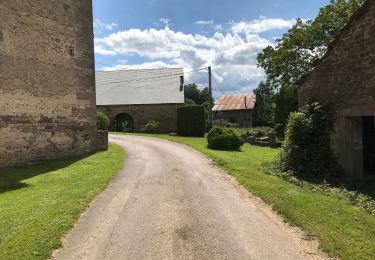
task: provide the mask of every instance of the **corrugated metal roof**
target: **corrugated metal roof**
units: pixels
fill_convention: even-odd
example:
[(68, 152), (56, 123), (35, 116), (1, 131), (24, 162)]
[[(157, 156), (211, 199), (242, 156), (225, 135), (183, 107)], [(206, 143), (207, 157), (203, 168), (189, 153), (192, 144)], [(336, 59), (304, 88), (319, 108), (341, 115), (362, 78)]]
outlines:
[(256, 98), (254, 94), (236, 94), (232, 95), (226, 95), (222, 96), (220, 100), (217, 102), (213, 108), (213, 111), (219, 111), (240, 110), (250, 110), (255, 108), (255, 104)]
[(97, 105), (120, 105), (143, 104), (163, 104), (184, 103), (184, 92), (180, 90), (180, 76), (184, 75), (183, 68), (171, 68), (169, 69), (154, 69), (132, 70), (123, 70), (100, 72), (96, 72), (96, 93)]

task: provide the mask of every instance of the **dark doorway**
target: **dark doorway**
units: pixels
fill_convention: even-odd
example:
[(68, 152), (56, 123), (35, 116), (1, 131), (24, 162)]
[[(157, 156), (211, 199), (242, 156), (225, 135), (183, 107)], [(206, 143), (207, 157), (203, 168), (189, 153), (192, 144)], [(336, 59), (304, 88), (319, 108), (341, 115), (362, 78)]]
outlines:
[(124, 113), (121, 113), (116, 116), (114, 120), (114, 125), (115, 131), (120, 132), (130, 132), (134, 131), (134, 121), (132, 117), (128, 114)]
[(364, 170), (364, 177), (375, 177), (375, 132), (374, 117), (366, 116), (367, 117), (362, 117), (363, 135), (363, 150)]

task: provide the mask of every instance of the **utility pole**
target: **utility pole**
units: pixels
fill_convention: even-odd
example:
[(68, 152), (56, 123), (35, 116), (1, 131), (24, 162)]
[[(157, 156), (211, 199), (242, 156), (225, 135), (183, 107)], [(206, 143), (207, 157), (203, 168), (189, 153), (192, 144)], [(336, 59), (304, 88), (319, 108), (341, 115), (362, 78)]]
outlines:
[(210, 96), (209, 105), (209, 119), (212, 126), (213, 123), (213, 111), (212, 113), (213, 104), (212, 99), (213, 101), (212, 94), (212, 75), (211, 66), (209, 66), (208, 69), (209, 85), (209, 98)]

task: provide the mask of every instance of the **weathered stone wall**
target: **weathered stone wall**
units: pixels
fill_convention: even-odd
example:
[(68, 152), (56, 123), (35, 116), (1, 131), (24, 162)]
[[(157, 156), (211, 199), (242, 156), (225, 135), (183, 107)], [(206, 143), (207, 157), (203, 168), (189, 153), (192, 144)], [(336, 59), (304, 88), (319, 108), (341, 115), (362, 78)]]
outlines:
[(95, 148), (96, 128), (95, 105), (95, 87), (92, 16), (92, 5), (91, 0), (26, 0), (24, 1), (1, 1), (0, 8), (0, 166), (11, 165), (92, 152)]
[[(342, 166), (361, 179), (360, 167), (361, 161), (360, 149), (362, 148), (359, 117), (364, 116), (375, 116), (375, 1), (368, 1), (365, 5), (331, 46), (329, 51), (324, 59), (317, 64), (315, 69), (303, 79), (298, 90), (299, 105), (301, 106), (309, 102), (318, 101), (324, 104), (329, 104), (334, 112), (336, 120), (331, 137), (332, 146)], [(357, 150), (358, 154), (353, 150)]]
[(96, 142), (95, 146), (97, 151), (104, 151), (108, 150), (108, 131), (100, 130), (98, 130), (97, 133)]
[(255, 124), (255, 114), (256, 116), (255, 110), (235, 110), (233, 111), (214, 111), (214, 120), (223, 119), (229, 122), (238, 124), (242, 127), (250, 128), (254, 126)]
[(134, 131), (140, 131), (145, 124), (149, 121), (154, 120), (160, 122), (159, 132), (166, 133), (175, 132), (177, 127), (177, 108), (185, 105), (183, 104), (152, 104), (150, 105), (127, 105), (105, 106), (97, 106), (97, 110), (106, 114), (110, 118), (111, 124), (110, 129), (114, 129), (114, 119), (118, 114), (125, 113), (129, 115), (133, 118), (134, 122)]

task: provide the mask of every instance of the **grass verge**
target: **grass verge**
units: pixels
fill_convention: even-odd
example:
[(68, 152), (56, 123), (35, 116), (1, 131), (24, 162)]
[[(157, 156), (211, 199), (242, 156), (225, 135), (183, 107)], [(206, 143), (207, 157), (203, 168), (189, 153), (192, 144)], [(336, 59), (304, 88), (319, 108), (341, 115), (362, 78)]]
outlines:
[(0, 172), (0, 259), (45, 259), (49, 258), (53, 250), (61, 246), (61, 236), (73, 227), (81, 212), (85, 210), (94, 197), (104, 190), (123, 165), (124, 154), (123, 149), (115, 145), (110, 145), (108, 151), (84, 157), (51, 161), (31, 166), (3, 168)]
[(245, 144), (240, 152), (215, 151), (207, 148), (207, 141), (203, 138), (192, 138), (162, 135), (147, 135), (186, 144), (196, 149), (212, 159), (215, 163), (237, 179), (240, 183), (254, 195), (259, 197), (272, 206), (287, 222), (300, 227), (304, 230), (308, 238), (317, 238), (322, 249), (330, 255), (345, 259), (375, 259), (375, 217), (371, 215), (362, 208), (354, 206), (349, 200), (330, 196), (322, 192), (299, 186), (284, 180), (278, 176), (264, 174), (262, 164), (275, 158), (280, 150), (253, 146)]

